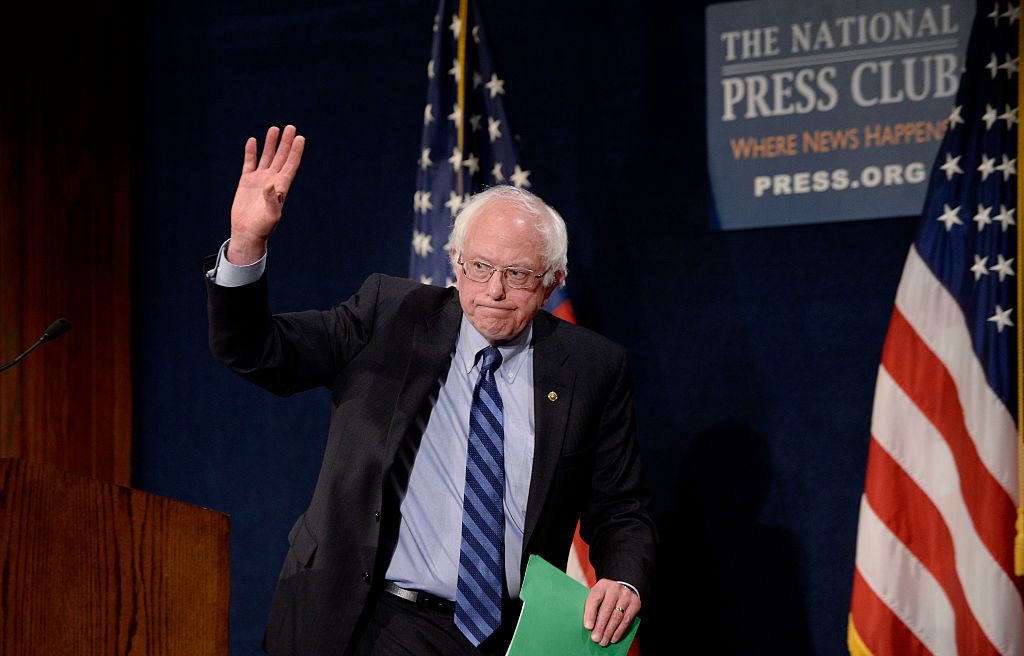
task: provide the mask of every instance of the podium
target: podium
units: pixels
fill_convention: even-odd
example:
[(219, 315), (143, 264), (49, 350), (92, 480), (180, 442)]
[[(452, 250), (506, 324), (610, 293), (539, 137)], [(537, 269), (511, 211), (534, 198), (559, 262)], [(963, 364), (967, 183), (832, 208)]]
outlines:
[(7, 656), (45, 654), (131, 654), (215, 655), (228, 653), (229, 572), (229, 520), (226, 515), (151, 494), (67, 473), (46, 465), (33, 464), (14, 458), (0, 458), (0, 654)]

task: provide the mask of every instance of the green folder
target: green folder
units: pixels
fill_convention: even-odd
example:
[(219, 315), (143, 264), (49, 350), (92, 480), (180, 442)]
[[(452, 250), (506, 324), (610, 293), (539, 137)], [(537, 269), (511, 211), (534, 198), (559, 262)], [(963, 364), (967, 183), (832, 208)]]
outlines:
[(582, 627), (585, 602), (589, 592), (586, 586), (579, 583), (538, 556), (530, 555), (520, 595), (524, 605), (507, 656), (553, 656), (598, 655), (603, 656), (626, 655), (639, 625), (639, 619), (635, 619), (630, 628), (619, 642), (602, 647), (590, 639), (591, 632)]

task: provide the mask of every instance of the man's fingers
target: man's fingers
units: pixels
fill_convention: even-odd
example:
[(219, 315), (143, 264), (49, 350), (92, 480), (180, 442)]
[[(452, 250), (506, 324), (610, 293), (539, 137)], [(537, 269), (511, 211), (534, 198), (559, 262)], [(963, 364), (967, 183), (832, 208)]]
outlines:
[(614, 631), (617, 627), (620, 621), (620, 613), (614, 610), (616, 606), (616, 597), (613, 593), (605, 596), (598, 611), (596, 624), (591, 636), (592, 640), (604, 646), (608, 644)]
[(280, 143), (270, 165), (271, 171), (280, 171), (286, 162), (296, 135), (296, 128), (292, 125), (287, 125), (282, 133)]
[(274, 157), (277, 145), (277, 140), (280, 130), (275, 126), (271, 126), (268, 130), (266, 136), (261, 158), (259, 164), (259, 168), (268, 168)]
[(251, 137), (246, 142), (244, 149), (244, 154), (242, 172), (244, 174), (255, 170), (256, 164), (257, 143), (255, 138)]
[(286, 179), (286, 183), (289, 187), (291, 182), (294, 178), (301, 161), (305, 140), (303, 136), (296, 136), (292, 144), (290, 152), (281, 172)]
[(611, 642), (616, 643), (620, 641), (627, 631), (628, 631), (635, 616), (635, 612), (631, 604), (628, 606), (619, 606), (624, 609), (621, 614), (621, 621), (611, 637)]
[(591, 590), (585, 603), (584, 622), (584, 627), (588, 630), (593, 630), (597, 621), (598, 609), (604, 596), (603, 588), (596, 586)]

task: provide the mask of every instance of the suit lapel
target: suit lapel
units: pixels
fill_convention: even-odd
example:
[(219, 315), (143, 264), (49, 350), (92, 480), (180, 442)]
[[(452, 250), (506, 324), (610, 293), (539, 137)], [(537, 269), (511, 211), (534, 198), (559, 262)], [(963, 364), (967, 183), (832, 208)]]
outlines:
[(554, 332), (556, 320), (546, 313), (541, 313), (534, 319), (533, 330), (535, 443), (534, 458), (524, 529), (524, 562), (532, 535), (538, 520), (559, 460), (572, 401), (574, 374), (564, 366), (568, 354)]
[(452, 300), (436, 313), (425, 318), (415, 325), (411, 351), (386, 442), (383, 461), (385, 472), (391, 466), (396, 453), (418, 418), (421, 424), (418, 428), (417, 443), (425, 427), (431, 409), (430, 396), (438, 394), (438, 380), (450, 367), (454, 348), (462, 316), (457, 294), (453, 293)]

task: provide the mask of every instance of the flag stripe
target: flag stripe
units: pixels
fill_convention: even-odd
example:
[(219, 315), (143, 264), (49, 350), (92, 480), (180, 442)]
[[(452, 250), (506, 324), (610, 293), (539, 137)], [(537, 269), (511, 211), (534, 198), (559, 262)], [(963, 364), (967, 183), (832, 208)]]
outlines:
[[(883, 365), (896, 382), (939, 433), (950, 449), (960, 483), (960, 492), (980, 537), (1008, 575), (1012, 575), (1012, 555), (1004, 547), (1013, 540), (1014, 503), (980, 458), (976, 445), (965, 425), (955, 383), (943, 365), (919, 337), (897, 307), (893, 315), (882, 359)], [(876, 393), (876, 403), (885, 398)]]
[(861, 575), (859, 571), (854, 570), (853, 601), (851, 612), (851, 622), (855, 627), (856, 634), (873, 656), (926, 656), (932, 654), (925, 646), (875, 593)]
[(956, 640), (961, 653), (973, 653), (979, 656), (998, 653), (982, 630), (970, 609), (956, 571), (954, 540), (939, 511), (930, 499), (890, 455), (876, 441), (872, 439), (869, 454), (870, 465), (865, 486), (865, 495), (879, 517), (903, 544), (907, 546), (942, 586), (956, 613)]
[[(935, 505), (952, 535), (957, 571), (970, 607), (986, 634), (1002, 653), (1018, 653), (1014, 649), (1020, 645), (1020, 619), (1024, 611), (1019, 594), (1012, 580), (985, 547), (975, 531), (963, 497), (958, 493), (961, 489), (956, 463), (943, 437), (899, 387), (882, 366), (876, 385), (875, 410), (872, 425), (872, 433), (878, 445), (894, 459)], [(890, 502), (906, 505), (907, 499), (893, 496)]]
[(1016, 426), (1008, 410), (989, 386), (982, 366), (972, 350), (962, 346), (972, 343), (962, 310), (948, 291), (936, 278), (915, 247), (911, 247), (897, 293), (896, 305), (907, 322), (947, 370), (955, 382), (964, 414), (964, 422), (970, 435), (975, 437), (978, 456), (1009, 496), (1015, 506), (1018, 502), (1016, 459)]
[[(866, 497), (862, 497), (858, 528), (856, 568), (866, 583), (899, 620), (936, 656), (956, 654), (955, 615), (941, 587), (934, 578), (884, 524), (871, 507)], [(867, 644), (877, 653), (875, 646), (868, 639)]]

